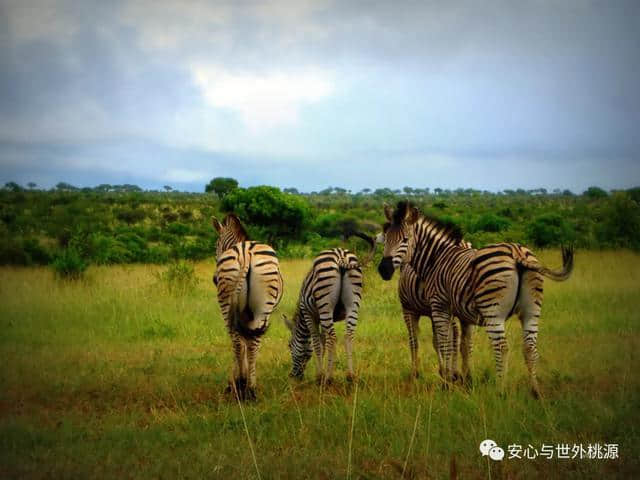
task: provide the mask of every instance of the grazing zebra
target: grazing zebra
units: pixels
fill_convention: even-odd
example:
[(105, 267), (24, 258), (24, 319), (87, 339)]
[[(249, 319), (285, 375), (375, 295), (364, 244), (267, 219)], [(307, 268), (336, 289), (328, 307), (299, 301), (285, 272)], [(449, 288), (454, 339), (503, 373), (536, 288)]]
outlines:
[(218, 301), (232, 342), (235, 359), (233, 374), (233, 385), (240, 398), (254, 399), (256, 383), (256, 360), (261, 338), (269, 326), (269, 317), (281, 299), (283, 290), (283, 283), (275, 251), (270, 246), (249, 240), (246, 232), (238, 218), (231, 214), (226, 216), (222, 223), (213, 217), (213, 225), (219, 235), (216, 245), (217, 268), (214, 278), (218, 293)]
[[(303, 281), (293, 320), (289, 320), (283, 315), (286, 325), (291, 331), (289, 346), (292, 358), (291, 377), (302, 378), (308, 359), (315, 353), (317, 377), (319, 382), (331, 383), (335, 356), (336, 337), (334, 322), (346, 320), (345, 340), (347, 356), (347, 380), (352, 380), (354, 376), (352, 354), (352, 344), (357, 324), (359, 310), (361, 303), (363, 283), (362, 265), (355, 254), (343, 248), (333, 248), (321, 252), (314, 260), (312, 268)], [(372, 258), (375, 247), (374, 240), (362, 234), (355, 234), (365, 239), (371, 244), (369, 259)], [(324, 352), (327, 352), (327, 367), (324, 371)]]
[(388, 223), (383, 227), (385, 241), (383, 257), (377, 269), (384, 280), (390, 280), (395, 269), (405, 263), (409, 264), (423, 282), (431, 310), (437, 342), (439, 364), (445, 381), (451, 381), (453, 374), (451, 367), (452, 348), (449, 333), (452, 316), (457, 316), (461, 322), (485, 326), (492, 342), (496, 364), (498, 381), (502, 384), (506, 367), (507, 344), (505, 334), (505, 321), (514, 313), (518, 313), (523, 329), (523, 348), (533, 393), (537, 398), (539, 390), (536, 374), (538, 321), (542, 303), (543, 275), (559, 282), (569, 278), (573, 265), (573, 249), (563, 247), (563, 270), (552, 271), (542, 265), (529, 249), (518, 244), (506, 243), (492, 245), (475, 250), (459, 246), (462, 237), (459, 229), (441, 224), (436, 220), (420, 215), (417, 209), (406, 202), (399, 202), (395, 210), (384, 208)]

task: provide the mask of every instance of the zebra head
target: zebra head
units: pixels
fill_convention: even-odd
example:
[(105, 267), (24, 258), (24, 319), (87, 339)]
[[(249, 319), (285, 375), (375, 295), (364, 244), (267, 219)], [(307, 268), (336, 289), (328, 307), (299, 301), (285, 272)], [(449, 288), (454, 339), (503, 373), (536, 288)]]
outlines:
[(216, 244), (216, 257), (219, 257), (226, 250), (230, 248), (237, 243), (248, 240), (248, 236), (242, 224), (236, 215), (232, 214), (229, 214), (224, 218), (222, 224), (216, 217), (212, 217), (212, 222), (213, 226), (218, 233), (218, 238)]
[(394, 211), (390, 206), (385, 204), (384, 208), (385, 216), (388, 220), (383, 226), (382, 239), (384, 244), (383, 257), (378, 267), (379, 273), (384, 280), (390, 280), (395, 270), (401, 266), (407, 260), (413, 234), (413, 225), (418, 219), (420, 215), (417, 208), (405, 201), (400, 201)]
[(308, 335), (304, 335), (304, 333), (297, 328), (297, 320), (298, 312), (296, 312), (296, 317), (294, 320), (290, 320), (286, 315), (282, 315), (286, 327), (290, 330), (291, 334), (288, 344), (292, 359), (292, 369), (289, 376), (293, 378), (302, 379), (306, 365), (311, 355), (311, 351), (309, 347), (309, 342)]

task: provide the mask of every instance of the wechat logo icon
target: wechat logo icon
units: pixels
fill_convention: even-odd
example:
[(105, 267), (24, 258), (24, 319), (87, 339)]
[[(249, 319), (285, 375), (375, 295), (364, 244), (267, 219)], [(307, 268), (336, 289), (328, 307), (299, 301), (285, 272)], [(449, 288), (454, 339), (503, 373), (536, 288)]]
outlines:
[(492, 460), (497, 461), (502, 461), (505, 455), (504, 450), (500, 447), (492, 440), (486, 439), (480, 443), (479, 450), (483, 456), (489, 456)]

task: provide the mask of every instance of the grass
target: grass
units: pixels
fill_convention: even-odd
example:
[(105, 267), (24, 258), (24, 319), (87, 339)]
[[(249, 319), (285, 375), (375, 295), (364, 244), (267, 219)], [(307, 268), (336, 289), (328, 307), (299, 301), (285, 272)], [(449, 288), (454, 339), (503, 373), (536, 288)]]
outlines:
[[(631, 478), (640, 472), (639, 332), (640, 256), (630, 252), (578, 252), (576, 256), (576, 271), (567, 283), (546, 282), (541, 324), (539, 377), (544, 399), (536, 402), (529, 394), (517, 319), (508, 322), (510, 353), (505, 396), (495, 389), (493, 359), (485, 332), (477, 330), (474, 335), (473, 372), (476, 386), (470, 394), (458, 389), (446, 393), (440, 388), (428, 321), (423, 318), (420, 349), (423, 377), (411, 382), (409, 353), (394, 282), (382, 282), (372, 267), (366, 273), (365, 296), (355, 343), (357, 388), (344, 382), (344, 348), (340, 348), (336, 383), (321, 393), (314, 382), (314, 364), (310, 362), (303, 383), (289, 381), (288, 332), (280, 320), (280, 312), (291, 314), (301, 281), (311, 261), (282, 261), (286, 293), (266, 336), (258, 361), (259, 401), (242, 406), (223, 394), (231, 367), (231, 350), (215, 298), (212, 260), (195, 265), (199, 280), (193, 291), (176, 296), (156, 281), (162, 266), (91, 267), (84, 282), (61, 281), (48, 269), (0, 268), (0, 478), (350, 478), (605, 478)], [(505, 448), (509, 445), (619, 443), (619, 460), (507, 460), (495, 463), (480, 455), (477, 445), (489, 437)], [(543, 260), (553, 267), (560, 263), (559, 251), (540, 252)], [(255, 450), (256, 462), (252, 459), (247, 432)]]

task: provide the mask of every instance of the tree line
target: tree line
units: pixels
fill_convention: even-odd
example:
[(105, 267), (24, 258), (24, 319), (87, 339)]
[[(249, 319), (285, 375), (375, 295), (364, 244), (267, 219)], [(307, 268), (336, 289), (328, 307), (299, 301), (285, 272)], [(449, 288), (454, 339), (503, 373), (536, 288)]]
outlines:
[[(39, 190), (35, 184), (24, 187), (10, 181), (0, 192), (0, 264), (46, 264), (75, 255), (84, 263), (107, 264), (144, 262), (163, 263), (181, 259), (198, 260), (214, 256), (215, 233), (210, 224), (210, 216), (234, 212), (245, 222), (252, 238), (267, 241), (275, 246), (282, 257), (311, 257), (324, 248), (344, 244), (343, 235), (354, 229), (376, 234), (383, 220), (382, 203), (393, 203), (402, 198), (411, 200), (425, 213), (461, 227), (467, 239), (477, 246), (502, 241), (514, 241), (537, 247), (554, 247), (570, 242), (581, 248), (628, 248), (640, 250), (640, 188), (609, 192), (595, 186), (578, 195), (567, 191), (515, 190), (493, 193), (469, 189), (446, 190), (413, 188), (400, 191), (385, 189), (354, 193), (334, 187), (319, 192), (301, 193), (292, 188), (281, 189), (269, 186), (242, 188), (233, 178), (215, 178), (204, 187), (205, 193), (176, 192), (168, 185), (161, 191), (145, 191), (134, 185), (101, 185), (91, 188), (77, 188), (62, 181), (52, 190)], [(358, 248), (357, 241), (353, 240), (352, 248)]]

